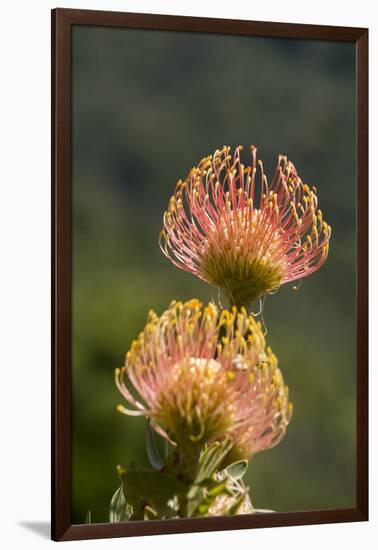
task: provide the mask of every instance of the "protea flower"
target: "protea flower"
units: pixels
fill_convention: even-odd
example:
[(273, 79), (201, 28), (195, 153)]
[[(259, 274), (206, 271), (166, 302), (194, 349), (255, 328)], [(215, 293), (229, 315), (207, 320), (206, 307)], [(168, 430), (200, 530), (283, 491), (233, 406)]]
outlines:
[(239, 312), (235, 309), (221, 311), (212, 303), (205, 307), (196, 299), (183, 303), (174, 301), (159, 318), (154, 312), (150, 312), (146, 326), (127, 354), (124, 368), (116, 370), (116, 383), (119, 389), (132, 408), (118, 407), (119, 412), (132, 415), (142, 415), (150, 418), (153, 426), (159, 433), (173, 442), (187, 461), (207, 443), (227, 437), (233, 440), (235, 455), (248, 458), (255, 453), (271, 447), (277, 443), (285, 432), (290, 416), (291, 407), (276, 358), (270, 348), (266, 346), (260, 324), (242, 308)]
[[(323, 219), (316, 195), (316, 189), (303, 183), (294, 166), (285, 156), (280, 154), (274, 176), (269, 184), (265, 175), (262, 162), (256, 160), (256, 148), (252, 145), (252, 166), (245, 168), (240, 159), (241, 146), (235, 148), (233, 158), (227, 145), (201, 160), (197, 167), (192, 169), (185, 181), (179, 181), (165, 213), (160, 243), (163, 253), (177, 266), (196, 275), (206, 282), (218, 286), (237, 307), (250, 305), (260, 296), (276, 291), (282, 284), (308, 276), (319, 268), (327, 258), (331, 228)], [(258, 177), (257, 164), (261, 172)]]

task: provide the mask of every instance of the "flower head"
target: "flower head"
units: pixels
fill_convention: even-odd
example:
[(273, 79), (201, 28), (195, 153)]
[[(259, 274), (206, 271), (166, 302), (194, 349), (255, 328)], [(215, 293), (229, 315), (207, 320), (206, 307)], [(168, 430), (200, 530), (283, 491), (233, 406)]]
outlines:
[(116, 384), (132, 409), (119, 405), (120, 412), (133, 415), (142, 415), (150, 417), (154, 428), (165, 437), (169, 437), (185, 453), (189, 453), (194, 444), (201, 448), (205, 443), (227, 437), (232, 440), (239, 456), (248, 457), (257, 452), (272, 447), (282, 437), (289, 421), (290, 411), (287, 394), (275, 357), (270, 348), (266, 346), (260, 324), (242, 308), (239, 312), (235, 309), (219, 311), (213, 303), (204, 307), (197, 299), (186, 302), (173, 302), (159, 318), (154, 312), (150, 312), (147, 324), (127, 354), (125, 365), (122, 369), (116, 369)]
[(197, 167), (192, 169), (185, 181), (179, 181), (165, 213), (160, 241), (161, 250), (175, 265), (221, 288), (235, 306), (248, 306), (258, 297), (276, 290), (283, 284), (309, 275), (318, 269), (327, 258), (331, 229), (323, 219), (314, 187), (310, 189), (299, 177), (293, 164), (284, 156), (280, 154), (274, 176), (269, 184), (265, 175), (262, 162), (256, 160), (256, 148), (251, 146), (252, 166), (245, 167), (240, 160), (241, 146), (237, 147), (231, 157), (230, 147), (226, 146), (201, 160)]

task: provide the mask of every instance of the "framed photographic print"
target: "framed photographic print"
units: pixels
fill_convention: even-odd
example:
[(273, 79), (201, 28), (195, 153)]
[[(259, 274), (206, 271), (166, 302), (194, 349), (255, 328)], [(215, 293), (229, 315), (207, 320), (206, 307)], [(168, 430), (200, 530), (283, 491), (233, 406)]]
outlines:
[(52, 11), (52, 267), (53, 289), (52, 338), (52, 539), (65, 540), (368, 520), (368, 345), (367, 222), (368, 210), (368, 29), (60, 9)]

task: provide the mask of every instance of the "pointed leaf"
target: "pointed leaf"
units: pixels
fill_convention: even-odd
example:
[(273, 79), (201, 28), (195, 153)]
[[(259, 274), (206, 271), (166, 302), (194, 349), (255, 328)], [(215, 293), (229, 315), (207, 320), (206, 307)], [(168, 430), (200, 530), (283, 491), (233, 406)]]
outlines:
[(127, 502), (124, 496), (122, 486), (117, 489), (111, 500), (110, 508), (109, 513), (109, 521), (112, 523), (116, 523), (130, 520), (133, 514), (133, 510), (131, 506)]
[(231, 495), (231, 494), (227, 487), (226, 482), (219, 483), (214, 480), (207, 480), (206, 485), (193, 485), (187, 493), (187, 516), (191, 517), (205, 514), (209, 508), (214, 502), (217, 497), (221, 495)]
[(196, 484), (199, 484), (213, 475), (219, 466), (220, 466), (232, 447), (232, 442), (227, 439), (221, 443), (217, 442), (212, 445), (202, 453), (200, 460), (200, 464), (197, 473), (195, 481)]
[(236, 480), (242, 479), (246, 472), (248, 467), (248, 462), (245, 460), (241, 460), (231, 464), (225, 468), (224, 473), (225, 471), (226, 476)]
[(159, 471), (164, 468), (165, 464), (160, 454), (155, 441), (153, 431), (151, 427), (150, 419), (148, 417), (146, 428), (146, 449), (148, 458), (152, 467)]
[(228, 511), (228, 515), (236, 515), (245, 498), (245, 493), (241, 493), (235, 500), (232, 505), (229, 509)]
[(227, 489), (226, 482), (222, 482), (208, 491), (208, 496), (212, 498), (214, 498), (222, 494), (230, 494), (230, 491)]
[(197, 485), (193, 485), (190, 489), (187, 495), (187, 500), (186, 513), (187, 517), (192, 517), (195, 513), (198, 508), (201, 504), (206, 498), (206, 488)]
[(86, 519), (85, 523), (87, 524), (91, 524), (92, 523), (91, 516), (91, 512), (92, 511), (88, 510), (86, 515)]

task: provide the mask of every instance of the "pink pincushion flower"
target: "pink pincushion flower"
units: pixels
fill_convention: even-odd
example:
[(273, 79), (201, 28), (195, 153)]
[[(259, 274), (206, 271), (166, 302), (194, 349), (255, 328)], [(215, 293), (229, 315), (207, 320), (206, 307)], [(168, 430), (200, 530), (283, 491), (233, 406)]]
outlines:
[[(284, 156), (280, 155), (274, 175), (269, 184), (264, 172), (262, 162), (256, 160), (256, 148), (252, 145), (252, 166), (245, 168), (240, 159), (241, 146), (236, 148), (232, 158), (229, 147), (225, 147), (202, 159), (198, 166), (192, 169), (184, 182), (179, 181), (164, 218), (160, 241), (161, 250), (175, 265), (220, 288), (237, 307), (250, 306), (256, 298), (279, 288), (282, 284), (305, 277), (318, 270), (327, 258), (331, 228), (323, 221), (315, 190), (302, 182), (293, 164)], [(256, 173), (258, 164), (260, 176)]]
[(153, 426), (157, 431), (177, 444), (183, 454), (189, 456), (194, 446), (199, 449), (206, 443), (228, 437), (234, 442), (235, 455), (249, 458), (252, 454), (274, 446), (285, 432), (291, 413), (291, 407), (276, 358), (266, 343), (259, 323), (242, 308), (239, 312), (235, 309), (219, 311), (213, 303), (205, 307), (197, 299), (185, 303), (175, 302), (159, 317), (151, 311), (146, 327), (132, 345), (123, 368), (116, 370), (116, 385), (132, 408), (117, 407), (124, 414), (149, 416)]

